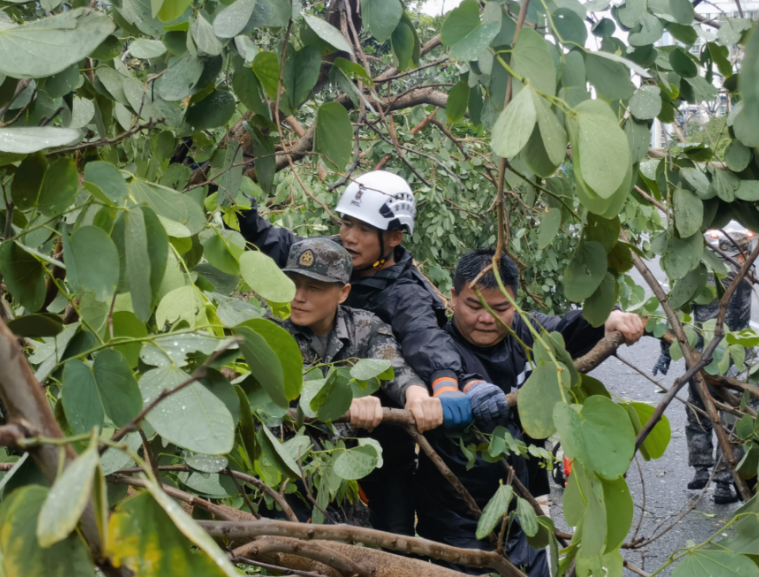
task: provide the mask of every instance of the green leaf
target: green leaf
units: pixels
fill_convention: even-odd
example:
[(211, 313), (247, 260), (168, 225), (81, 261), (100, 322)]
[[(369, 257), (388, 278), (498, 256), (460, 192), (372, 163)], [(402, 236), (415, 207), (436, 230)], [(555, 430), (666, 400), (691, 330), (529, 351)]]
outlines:
[(188, 109), (185, 119), (186, 124), (191, 127), (197, 132), (203, 130), (220, 127), (226, 124), (235, 112), (235, 99), (232, 93), (226, 90), (215, 90), (201, 101), (194, 104)]
[(391, 43), (393, 58), (393, 62), (398, 70), (405, 70), (413, 67), (413, 62), (416, 38), (414, 28), (402, 18), (399, 24), (393, 32), (391, 36)]
[(256, 429), (247, 395), (239, 385), (233, 385), (237, 394), (240, 407), (240, 415), (239, 430), (242, 443), (248, 458), (249, 463), (253, 464), (261, 452), (257, 442)]
[(85, 187), (94, 194), (93, 190), (87, 184), (94, 185), (98, 190), (98, 196), (102, 195), (102, 200), (110, 201), (114, 203), (119, 204), (128, 196), (129, 192), (121, 172), (114, 166), (108, 162), (98, 161), (86, 163), (84, 175)]
[(659, 19), (647, 12), (645, 12), (641, 21), (630, 33), (628, 39), (630, 46), (640, 47), (655, 43), (662, 37), (663, 31), (663, 24)]
[(214, 27), (207, 21), (201, 13), (198, 13), (190, 24), (190, 31), (197, 47), (200, 52), (213, 56), (221, 54), (223, 48), (221, 43), (217, 38), (214, 31)]
[(105, 414), (95, 378), (92, 371), (84, 362), (74, 358), (65, 364), (63, 374), (63, 390), (62, 401), (66, 419), (76, 434), (82, 434), (90, 432), (94, 427), (103, 427)]
[[(185, 575), (202, 575), (210, 577), (234, 577), (237, 572), (213, 540), (160, 488), (148, 480), (148, 493), (140, 493), (120, 503), (108, 521), (109, 551), (115, 565), (126, 567), (141, 577), (163, 577), (178, 572)], [(197, 550), (192, 545), (198, 545), (201, 550)]]
[(577, 146), (579, 150), (579, 161), (584, 182), (600, 197), (606, 199), (610, 198), (624, 181), (630, 161), (630, 153), (627, 139), (609, 106), (598, 100), (586, 100), (576, 107), (578, 127), (578, 137)]
[(607, 257), (602, 245), (597, 242), (592, 241), (580, 243), (573, 258), (565, 270), (564, 275), (564, 290), (566, 298), (571, 301), (580, 302), (591, 296), (600, 285), (605, 276), (607, 268)]
[(29, 156), (21, 162), (17, 170), (11, 183), (11, 192), (13, 202), (17, 209), (25, 211), (35, 207), (39, 199), (39, 193), (48, 163), (44, 155), (38, 153)]
[(3, 280), (14, 299), (29, 312), (36, 312), (44, 305), (46, 291), (43, 266), (39, 260), (30, 254), (14, 241), (5, 241), (0, 246), (0, 270), (3, 274)]
[(451, 56), (463, 60), (475, 60), (482, 51), (486, 49), (493, 39), (498, 35), (501, 25), (501, 21), (484, 23), (480, 22), (479, 6), (476, 0), (464, 0), (458, 7), (451, 11), (443, 24), (441, 31), (441, 40), (443, 44), (451, 47)]
[(378, 457), (376, 449), (370, 445), (360, 446), (341, 452), (336, 458), (333, 464), (333, 470), (336, 475), (343, 479), (350, 480), (357, 480), (365, 477), (373, 471), (378, 466)]
[(220, 38), (232, 38), (236, 36), (245, 29), (253, 13), (256, 6), (256, 0), (236, 0), (218, 13), (214, 19), (213, 24), (213, 29), (216, 36)]
[(66, 250), (67, 280), (75, 290), (80, 291), (88, 290), (94, 292), (96, 299), (102, 301), (110, 299), (114, 294), (119, 281), (119, 255), (116, 247), (108, 235), (102, 230), (94, 226), (83, 226), (76, 229), (67, 244)]
[(0, 152), (26, 154), (33, 153), (48, 148), (63, 146), (71, 144), (81, 138), (80, 131), (75, 129), (51, 127), (9, 127), (0, 129)]
[[(200, 383), (194, 382), (189, 385), (168, 396), (145, 417), (148, 422), (161, 437), (179, 446), (195, 452), (210, 455), (218, 455), (230, 452), (234, 444), (234, 422), (232, 416), (224, 403)], [(191, 377), (182, 370), (172, 367), (162, 367), (145, 372), (139, 382), (139, 388), (145, 405), (153, 401), (162, 393), (176, 388)]]
[(485, 507), (478, 522), (476, 533), (477, 539), (483, 539), (489, 535), (496, 527), (504, 515), (508, 513), (509, 508), (513, 495), (513, 490), (511, 485), (501, 485)]
[(551, 363), (545, 363), (537, 366), (521, 389), (517, 399), (519, 415), (523, 427), (526, 433), (535, 439), (542, 439), (546, 438), (555, 432), (552, 415), (554, 405), (563, 400), (561, 390), (560, 380), (563, 374), (559, 372), (560, 367)]
[[(587, 39), (587, 30), (583, 18), (579, 16), (576, 12), (568, 8), (560, 8), (553, 13), (554, 24), (562, 40), (566, 43), (575, 43), (584, 46)], [(611, 22), (607, 18), (606, 22)]]
[(400, 0), (364, 0), (361, 5), (362, 18), (368, 26), (372, 34), (378, 42), (384, 42), (389, 39), (392, 33), (400, 22), (403, 11), (403, 7)]
[(253, 70), (249, 67), (243, 66), (235, 71), (232, 81), (232, 86), (236, 96), (246, 107), (255, 114), (259, 114), (265, 117), (269, 116), (269, 110), (265, 100), (262, 96), (262, 86)]
[(621, 477), (613, 480), (601, 480), (603, 488), (603, 497), (607, 515), (607, 525), (606, 552), (617, 550), (623, 542), (632, 525), (634, 509), (633, 501), (625, 479)]
[(395, 376), (392, 368), (392, 364), (390, 360), (380, 359), (361, 359), (350, 369), (350, 373), (353, 378), (358, 380), (365, 381), (369, 380), (373, 378), (378, 378), (382, 380), (392, 380)]
[(587, 218), (587, 222), (583, 230), (586, 241), (595, 241), (601, 244), (607, 253), (611, 251), (618, 241), (621, 228), (620, 222), (618, 217), (606, 219), (590, 213)]
[(703, 220), (704, 212), (703, 202), (696, 194), (682, 188), (676, 188), (674, 194), (674, 204), (675, 224), (679, 233), (682, 238), (690, 237), (700, 231)]
[(84, 544), (76, 533), (70, 535), (64, 542), (58, 543), (48, 548), (43, 548), (39, 545), (36, 534), (36, 520), (49, 492), (47, 488), (36, 485), (27, 485), (17, 489), (5, 497), (0, 508), (0, 547), (3, 553), (3, 567), (7, 577), (95, 577), (95, 570), (88, 551)]
[(703, 252), (704, 242), (703, 237), (699, 232), (690, 237), (683, 239), (676, 238), (672, 235), (667, 241), (667, 247), (661, 259), (661, 263), (662, 267), (669, 277), (674, 280), (681, 279), (699, 264)]
[(554, 113), (553, 113), (549, 104), (545, 99), (534, 91), (530, 90), (535, 108), (538, 127), (539, 127), (542, 144), (546, 152), (548, 158), (552, 165), (557, 166), (562, 163), (566, 155), (567, 143), (567, 137), (566, 132)]
[(157, 14), (157, 18), (162, 22), (166, 23), (171, 22), (181, 16), (192, 3), (192, 0), (163, 0), (161, 8)]
[[(168, 101), (179, 101), (190, 96), (201, 78), (204, 69), (203, 61), (188, 51), (178, 57), (170, 59), (168, 67), (163, 75), (155, 83), (159, 94), (162, 99)], [(251, 74), (250, 69), (247, 69)]]
[(342, 369), (331, 369), (323, 385), (311, 400), (309, 408), (316, 413), (319, 419), (324, 422), (331, 422), (343, 416), (349, 409), (353, 399), (352, 388), (350, 384), (350, 373)]
[(78, 190), (78, 173), (72, 158), (60, 158), (49, 165), (44, 174), (44, 178), (39, 192), (38, 207), (41, 213), (50, 217), (55, 216), (65, 211), (73, 202)]
[(187, 322), (190, 328), (195, 328), (199, 321), (205, 318), (205, 302), (199, 289), (194, 285), (188, 285), (176, 289), (165, 295), (159, 304), (155, 315), (157, 325), (161, 331), (166, 325), (172, 326), (183, 321)]
[(447, 119), (451, 122), (457, 122), (463, 118), (467, 110), (470, 91), (468, 84), (460, 80), (449, 92), (446, 104), (446, 113)]
[(620, 273), (625, 273), (632, 269), (633, 265), (632, 252), (630, 245), (622, 242), (618, 242), (607, 256), (608, 266)]
[(603, 326), (617, 301), (617, 296), (616, 279), (610, 272), (606, 272), (603, 280), (594, 293), (584, 302), (583, 309), (583, 316), (592, 326), (597, 327)]
[(314, 147), (315, 151), (321, 154), (321, 160), (341, 171), (351, 159), (353, 148), (353, 128), (347, 110), (337, 102), (326, 102), (319, 107), (317, 114)]
[(630, 111), (638, 120), (651, 120), (655, 118), (660, 114), (662, 106), (659, 87), (654, 85), (642, 85), (633, 95), (629, 102)]
[(262, 434), (259, 435), (263, 450), (271, 462), (284, 474), (296, 479), (300, 478), (300, 471), (298, 465), (281, 442), (272, 434), (268, 427), (262, 426), (259, 430)]
[(537, 120), (537, 112), (531, 94), (532, 90), (528, 87), (524, 87), (500, 114), (493, 128), (491, 143), (494, 153), (503, 158), (511, 158), (517, 155), (527, 143)]
[(538, 234), (538, 244), (540, 249), (543, 249), (549, 246), (560, 229), (562, 218), (562, 212), (561, 208), (547, 208), (545, 212), (541, 214), (541, 219)]
[(707, 192), (709, 188), (709, 181), (701, 170), (694, 168), (685, 167), (680, 169), (680, 174), (699, 196), (703, 200), (707, 200)]
[(99, 455), (97, 445), (97, 437), (93, 435), (93, 439), (88, 448), (69, 465), (57, 479), (48, 493), (37, 519), (36, 535), (40, 546), (47, 549), (51, 546), (64, 540), (74, 531), (89, 501), (91, 493), (95, 471), (99, 464)]
[(734, 140), (728, 147), (725, 155), (725, 159), (728, 169), (734, 172), (740, 172), (747, 168), (751, 159), (751, 150), (738, 140)]
[(262, 386), (274, 402), (281, 407), (288, 407), (289, 403), (284, 392), (284, 372), (281, 364), (277, 356), (265, 338), (247, 327), (242, 326), (235, 329), (235, 333), (242, 337), (246, 340), (240, 344), (240, 349), (250, 369), (251, 373)]
[(686, 51), (679, 47), (677, 47), (670, 52), (669, 59), (671, 66), (678, 75), (684, 78), (690, 78), (695, 77), (698, 73), (698, 68), (695, 62), (691, 58)]
[(141, 38), (132, 42), (129, 46), (129, 52), (134, 58), (145, 59), (156, 58), (166, 53), (166, 47), (162, 41)]
[(259, 52), (255, 57), (253, 62), (252, 69), (265, 91), (268, 97), (272, 99), (276, 99), (277, 89), (279, 81), (280, 66), (280, 62), (276, 54), (272, 52)]
[[(113, 333), (114, 339), (119, 337), (142, 338), (147, 336), (147, 328), (131, 311), (118, 311), (113, 314)], [(113, 350), (117, 351), (123, 354), (131, 368), (137, 367), (142, 346), (142, 342), (135, 342), (114, 346)]]
[(63, 330), (63, 325), (59, 316), (51, 314), (32, 314), (15, 318), (7, 323), (8, 328), (17, 336), (34, 338), (49, 337), (55, 336)]
[(339, 30), (327, 22), (315, 16), (304, 14), (302, 15), (308, 25), (315, 34), (324, 41), (339, 51), (344, 51), (353, 54), (351, 47), (349, 43)]
[(285, 90), (290, 100), (290, 104), (293, 109), (297, 108), (306, 99), (318, 80), (321, 63), (321, 54), (315, 46), (306, 46), (296, 52), (289, 48), (283, 72), (283, 82)]
[[(126, 278), (131, 295), (133, 311), (142, 322), (146, 321), (150, 315), (152, 308), (152, 299), (150, 277), (150, 267), (145, 266), (151, 259), (148, 251), (147, 234), (144, 217), (141, 210), (133, 210), (128, 212), (124, 212), (122, 217), (118, 220), (114, 229), (113, 239), (119, 251), (119, 257), (122, 263), (122, 278)], [(119, 230), (119, 220), (124, 224)], [(123, 252), (120, 246), (122, 242)], [(122, 237), (117, 236), (120, 232)]]
[(284, 395), (288, 402), (297, 399), (300, 394), (302, 386), (303, 359), (299, 346), (289, 332), (267, 319), (250, 319), (239, 325), (235, 330), (245, 327), (252, 330), (265, 339), (268, 344), (274, 351), (282, 366)]
[(634, 452), (635, 438), (634, 431), (625, 410), (604, 396), (594, 395), (586, 400), (579, 414), (569, 404), (557, 403), (553, 410), (554, 422), (559, 433), (565, 452), (570, 459), (578, 459), (589, 471), (594, 472), (605, 479), (613, 480), (621, 476), (627, 471)]
[(672, 572), (672, 577), (759, 577), (759, 568), (749, 557), (727, 550), (715, 550), (693, 549), (688, 551)]
[(108, 37), (115, 29), (113, 21), (105, 14), (84, 8), (76, 8), (57, 15), (20, 25), (6, 24), (0, 32), (0, 73), (16, 78), (41, 78), (53, 75), (84, 59)]
[(518, 515), (520, 524), (522, 529), (528, 537), (534, 537), (537, 533), (539, 528), (537, 516), (535, 511), (531, 504), (527, 500), (517, 497), (517, 505), (516, 514)]
[(554, 95), (556, 91), (556, 66), (547, 42), (541, 35), (531, 28), (525, 28), (520, 33), (513, 52), (512, 67), (516, 73), (527, 78), (536, 89), (546, 94)]
[(95, 379), (103, 406), (106, 414), (117, 427), (123, 427), (142, 410), (143, 403), (139, 388), (125, 357), (117, 351), (107, 349), (102, 351), (96, 356), (93, 367)]
[(296, 289), (292, 280), (280, 270), (275, 261), (260, 251), (246, 251), (240, 258), (240, 272), (244, 280), (255, 292), (268, 301), (279, 303), (290, 303), (295, 296)]
[[(671, 429), (669, 421), (666, 415), (661, 415), (661, 419), (654, 427), (645, 440), (643, 444), (650, 458), (655, 459), (661, 458), (665, 453), (671, 438)], [(628, 403), (637, 414), (641, 424), (641, 429), (649, 421), (655, 411), (655, 407), (644, 403), (634, 402)]]
[[(140, 208), (143, 214), (145, 224), (147, 239), (147, 243), (150, 260), (150, 286), (154, 305), (157, 300), (162, 282), (166, 273), (167, 267), (169, 247), (169, 240), (163, 222), (169, 223), (170, 221), (160, 219), (151, 208), (144, 206)], [(186, 201), (188, 197), (183, 197)]]
[(585, 64), (588, 81), (595, 87), (600, 95), (610, 100), (627, 99), (634, 95), (635, 87), (630, 78), (630, 73), (624, 65), (595, 53), (586, 53), (585, 58)]

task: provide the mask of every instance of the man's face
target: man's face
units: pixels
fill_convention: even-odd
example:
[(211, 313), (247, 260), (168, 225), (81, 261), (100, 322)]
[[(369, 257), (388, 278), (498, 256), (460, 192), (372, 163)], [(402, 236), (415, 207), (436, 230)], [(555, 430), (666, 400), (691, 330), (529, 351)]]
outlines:
[(343, 217), (340, 229), (340, 236), (344, 247), (352, 257), (354, 270), (360, 270), (372, 265), (381, 258), (378, 231), (376, 228), (352, 217), (347, 215)]
[(294, 273), (289, 274), (296, 287), (296, 296), (291, 302), (291, 315), (290, 319), (295, 325), (312, 328), (319, 334), (326, 328), (327, 332), (331, 329), (331, 324), (334, 318), (338, 305), (345, 301), (350, 290), (350, 285), (319, 281), (306, 276)]
[[(459, 295), (453, 288), (452, 292), (452, 307), (454, 311), (454, 321), (459, 331), (471, 344), (482, 347), (487, 347), (497, 344), (507, 335), (506, 329), (497, 322), (481, 304), (476, 293), (466, 284)], [(484, 300), (493, 311), (507, 327), (511, 327), (515, 311), (507, 298), (498, 288), (480, 290)], [(510, 296), (514, 299), (514, 293), (511, 288), (507, 287)]]

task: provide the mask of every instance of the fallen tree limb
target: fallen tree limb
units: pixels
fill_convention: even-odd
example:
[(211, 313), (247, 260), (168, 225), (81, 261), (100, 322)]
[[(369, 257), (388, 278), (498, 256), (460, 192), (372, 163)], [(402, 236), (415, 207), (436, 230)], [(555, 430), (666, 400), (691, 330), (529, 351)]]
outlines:
[(411, 537), (370, 529), (345, 525), (317, 525), (265, 519), (253, 522), (199, 521), (199, 525), (203, 528), (214, 538), (235, 540), (250, 539), (259, 536), (284, 536), (305, 540), (320, 539), (332, 541), (340, 541), (352, 544), (359, 543), (405, 553), (425, 556), (461, 565), (492, 568), (505, 577), (524, 577), (523, 573), (502, 556), (492, 552), (459, 548), (415, 537)]

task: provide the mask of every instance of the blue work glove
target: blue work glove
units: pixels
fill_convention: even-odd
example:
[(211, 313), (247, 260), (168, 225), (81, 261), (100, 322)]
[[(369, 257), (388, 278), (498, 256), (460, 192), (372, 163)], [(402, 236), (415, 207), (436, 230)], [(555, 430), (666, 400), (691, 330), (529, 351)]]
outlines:
[(453, 378), (444, 378), (436, 380), (433, 384), (433, 397), (438, 398), (442, 405), (444, 421), (443, 422), (443, 428), (448, 429), (457, 429), (464, 428), (472, 423), (472, 408), (470, 402), (469, 397), (458, 389), (458, 384)]
[(510, 409), (507, 402), (506, 396), (501, 388), (493, 384), (482, 381), (478, 381), (467, 385), (465, 388), (466, 393), (470, 400), (473, 415), (475, 422), (482, 431), (490, 432), (500, 425), (504, 426), (508, 423), (510, 414)]
[(669, 369), (671, 361), (671, 356), (662, 354), (657, 361), (653, 368), (653, 375), (656, 376), (658, 371), (662, 373), (662, 375), (666, 375)]

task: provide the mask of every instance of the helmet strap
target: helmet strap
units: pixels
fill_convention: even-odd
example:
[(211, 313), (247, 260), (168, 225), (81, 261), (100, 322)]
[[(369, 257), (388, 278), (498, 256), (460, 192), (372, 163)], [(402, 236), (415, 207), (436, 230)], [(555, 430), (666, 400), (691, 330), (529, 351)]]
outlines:
[(374, 269), (379, 270), (387, 261), (392, 255), (394, 251), (392, 248), (388, 253), (385, 253), (384, 237), (383, 236), (384, 231), (377, 228), (380, 250), (380, 258), (376, 262), (371, 265), (368, 265), (360, 269), (354, 269), (354, 272), (362, 272), (367, 270)]

